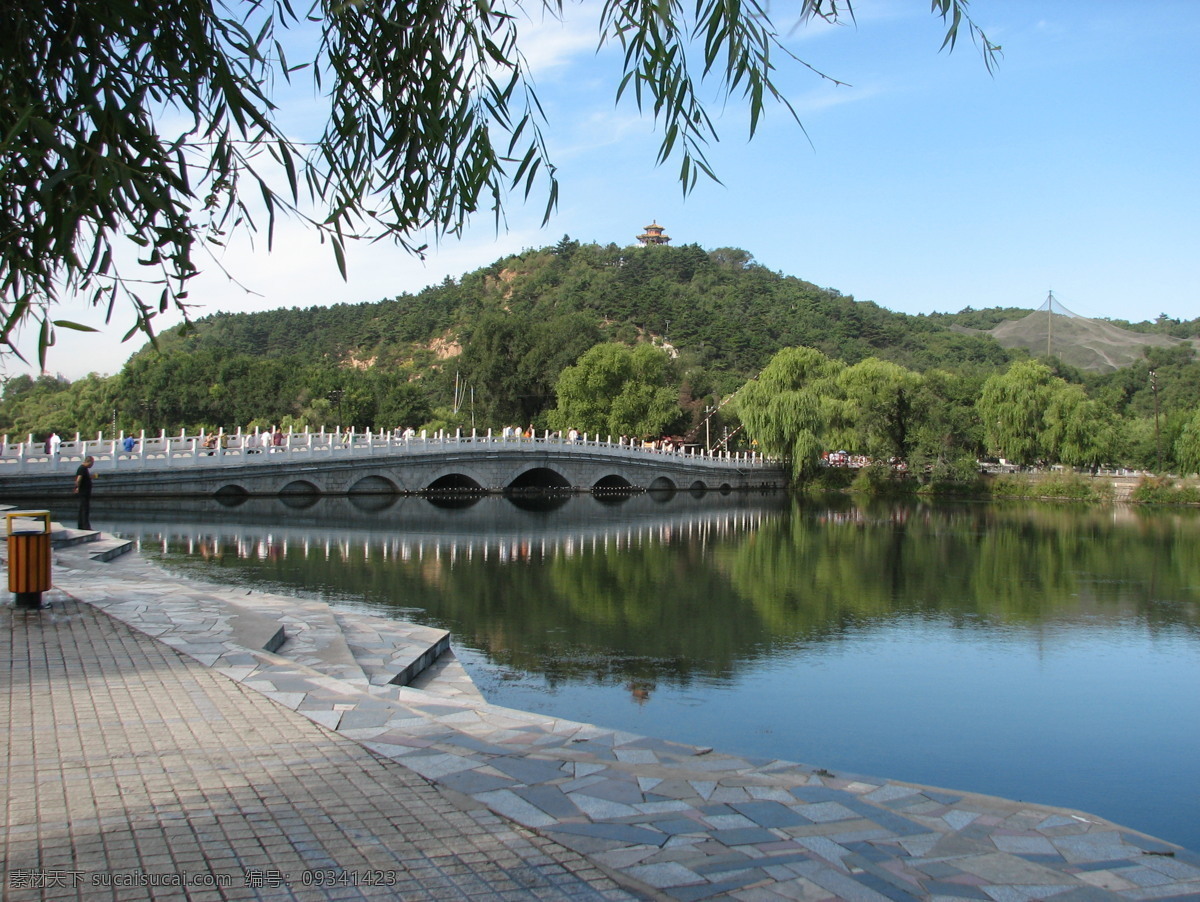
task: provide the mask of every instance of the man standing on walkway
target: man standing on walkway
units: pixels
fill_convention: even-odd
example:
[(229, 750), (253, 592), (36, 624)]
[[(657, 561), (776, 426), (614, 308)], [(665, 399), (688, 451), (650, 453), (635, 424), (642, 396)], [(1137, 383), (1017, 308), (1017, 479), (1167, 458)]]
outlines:
[(92, 476), (90, 470), (94, 463), (94, 458), (87, 455), (77, 470), (75, 476), (75, 486), (74, 491), (79, 497), (79, 508), (78, 529), (91, 530), (90, 519), (90, 504), (92, 489)]

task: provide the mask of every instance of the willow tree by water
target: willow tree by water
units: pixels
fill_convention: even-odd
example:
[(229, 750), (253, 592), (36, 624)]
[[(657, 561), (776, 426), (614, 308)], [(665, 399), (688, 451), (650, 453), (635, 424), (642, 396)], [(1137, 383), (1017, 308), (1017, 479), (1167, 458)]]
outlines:
[(1116, 425), (1111, 410), (1094, 400), (1088, 399), (1082, 387), (1070, 384), (1055, 375), (1045, 364), (1028, 360), (1015, 362), (1005, 373), (994, 375), (986, 381), (976, 406), (983, 425), (986, 445), (993, 454), (1026, 466), (1040, 461), (1078, 466), (1092, 466), (1110, 462), (1114, 453)]
[(803, 479), (817, 473), (823, 453), (842, 449), (881, 462), (908, 462), (914, 451), (924, 450), (930, 431), (925, 425), (930, 406), (922, 393), (924, 376), (890, 362), (869, 357), (850, 367), (811, 348), (787, 348), (777, 354), (759, 376), (739, 392), (736, 408), (748, 432), (765, 453), (790, 460), (795, 477)]
[(845, 367), (841, 361), (831, 359), (813, 348), (786, 348), (776, 354), (758, 377), (741, 389), (736, 402), (736, 410), (747, 431), (765, 454), (790, 460), (794, 476), (802, 479), (817, 473), (822, 452), (828, 450), (833, 431), (845, 420), (841, 394), (836, 380)]
[(1200, 474), (1200, 407), (1195, 413), (1182, 430), (1180, 435), (1175, 444), (1175, 454), (1182, 473), (1186, 475), (1195, 474)]

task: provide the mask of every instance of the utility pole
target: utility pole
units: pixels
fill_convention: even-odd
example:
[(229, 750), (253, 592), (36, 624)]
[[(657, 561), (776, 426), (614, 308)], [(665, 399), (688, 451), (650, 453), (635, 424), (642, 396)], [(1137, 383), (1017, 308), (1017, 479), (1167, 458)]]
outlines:
[(1046, 354), (1048, 361), (1052, 356), (1052, 328), (1053, 306), (1053, 296), (1052, 291), (1049, 291), (1047, 301), (1048, 318), (1047, 339), (1047, 350)]
[(344, 393), (344, 389), (334, 389), (329, 392), (329, 400), (336, 404), (337, 412), (337, 424), (339, 431), (342, 424), (342, 400)]

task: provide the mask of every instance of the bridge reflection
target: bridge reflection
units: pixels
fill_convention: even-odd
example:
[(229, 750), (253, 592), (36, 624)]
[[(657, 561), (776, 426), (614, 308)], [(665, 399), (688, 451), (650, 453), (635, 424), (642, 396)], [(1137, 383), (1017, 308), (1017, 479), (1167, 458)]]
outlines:
[(110, 519), (102, 508), (94, 515), (106, 530), (134, 539), (140, 549), (160, 553), (180, 552), (205, 559), (228, 556), (238, 560), (423, 561), (481, 560), (514, 563), (676, 542), (700, 543), (755, 528), (778, 515), (788, 503), (784, 494), (772, 492), (698, 497), (682, 493), (668, 502), (645, 495), (625, 497), (615, 503), (584, 495), (559, 497), (553, 508), (493, 497), (473, 500), (464, 507), (438, 505), (419, 498), (398, 498), (384, 510), (364, 511), (344, 498), (322, 498), (302, 513), (287, 508), (281, 499), (250, 499), (234, 513), (210, 501), (145, 508), (137, 520), (123, 517)]

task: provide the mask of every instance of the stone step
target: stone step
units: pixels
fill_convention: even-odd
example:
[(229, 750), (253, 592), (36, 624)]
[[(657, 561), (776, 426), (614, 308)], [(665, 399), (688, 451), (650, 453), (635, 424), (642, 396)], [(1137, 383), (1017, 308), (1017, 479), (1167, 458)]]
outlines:
[(135, 544), (130, 540), (117, 539), (107, 536), (87, 543), (87, 552), (93, 560), (101, 562), (109, 562), (131, 551)]
[(364, 690), (369, 684), (368, 676), (347, 641), (335, 612), (325, 602), (253, 592), (236, 602), (263, 613), (267, 613), (283, 625), (287, 633), (288, 641), (277, 650), (279, 654), (325, 675)]
[(96, 587), (104, 587), (92, 595), (94, 604), (129, 624), (211, 665), (222, 657), (245, 649), (275, 651), (286, 639), (285, 627), (275, 615), (261, 613), (208, 593), (197, 592), (193, 583), (180, 583), (140, 560), (130, 569), (113, 570), (108, 564), (133, 550), (133, 542), (96, 531), (66, 528), (53, 524), (52, 541), (55, 557), (52, 578), (56, 586), (71, 585), (90, 572), (104, 572), (104, 578), (95, 580)]
[(51, 522), (51, 546), (55, 549), (70, 548), (86, 544), (88, 554), (95, 560), (105, 562), (110, 561), (132, 550), (133, 546), (132, 541), (115, 537), (97, 530), (83, 530), (65, 526), (56, 522)]
[(51, 525), (51, 545), (56, 548), (67, 547), (98, 542), (102, 539), (103, 535), (99, 530), (82, 530), (70, 527), (66, 527), (54, 521)]
[(276, 652), (287, 640), (287, 634), (284, 626), (278, 622), (246, 610), (239, 610), (234, 614), (230, 625), (234, 641), (239, 645), (248, 649)]
[(354, 612), (337, 611), (335, 617), (355, 657), (372, 686), (392, 685), (397, 686), (408, 685), (450, 649), (450, 635), (448, 631)]
[(449, 648), (428, 667), (412, 679), (408, 687), (440, 698), (479, 705), (486, 704), (486, 700), (467, 671), (458, 659), (453, 650)]

